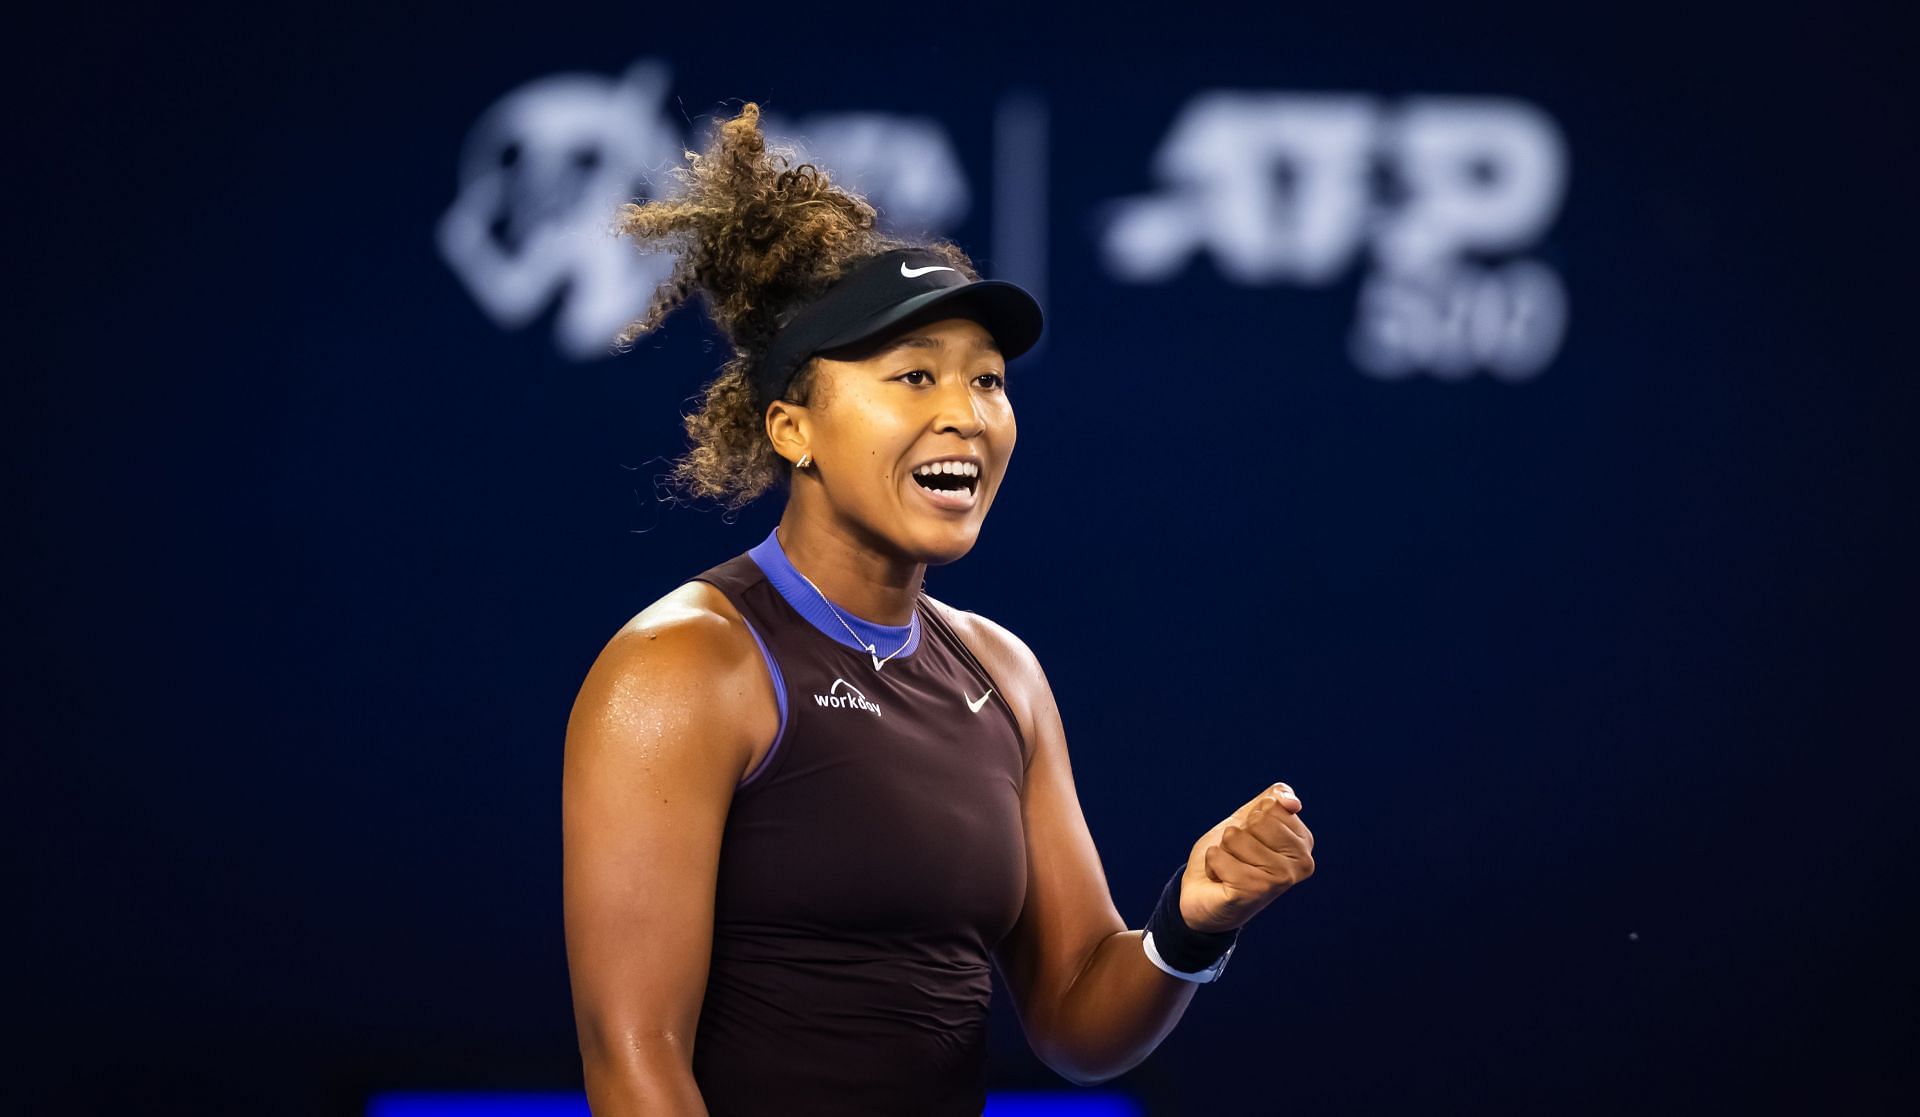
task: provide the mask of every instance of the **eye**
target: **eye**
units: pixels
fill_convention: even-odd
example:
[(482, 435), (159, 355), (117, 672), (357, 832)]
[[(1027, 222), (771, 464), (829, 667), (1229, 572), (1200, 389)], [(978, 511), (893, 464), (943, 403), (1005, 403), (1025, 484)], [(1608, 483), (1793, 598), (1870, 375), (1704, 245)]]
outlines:
[[(989, 379), (988, 389), (994, 391), (1005, 391), (1006, 381), (1004, 374), (996, 372), (981, 373), (975, 379)], [(927, 370), (913, 369), (894, 378), (916, 385), (927, 383), (929, 379), (915, 380), (908, 379), (913, 377), (930, 378), (931, 374)]]

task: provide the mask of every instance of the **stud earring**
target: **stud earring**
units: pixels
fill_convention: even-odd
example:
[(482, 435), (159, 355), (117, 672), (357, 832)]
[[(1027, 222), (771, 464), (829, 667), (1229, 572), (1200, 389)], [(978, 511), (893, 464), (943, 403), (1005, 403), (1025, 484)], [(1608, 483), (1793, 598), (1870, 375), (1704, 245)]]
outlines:
[(811, 461), (811, 457), (810, 452), (805, 454), (796, 464), (796, 469), (803, 469), (807, 468)]

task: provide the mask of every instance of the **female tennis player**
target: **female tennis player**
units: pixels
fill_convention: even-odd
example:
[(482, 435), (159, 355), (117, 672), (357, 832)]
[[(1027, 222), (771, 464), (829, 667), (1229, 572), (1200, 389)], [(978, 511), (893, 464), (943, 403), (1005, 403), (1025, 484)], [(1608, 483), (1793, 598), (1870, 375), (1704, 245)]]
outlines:
[(998, 624), (925, 595), (923, 572), (967, 555), (1004, 480), (1017, 435), (1006, 366), (1039, 338), (1041, 308), (1017, 285), (982, 279), (956, 245), (903, 243), (877, 234), (873, 208), (788, 152), (770, 155), (750, 101), (679, 174), (683, 196), (625, 207), (622, 230), (638, 242), (681, 249), (673, 276), (621, 340), (629, 344), (697, 290), (735, 352), (685, 424), (694, 444), (672, 475), (684, 491), (739, 506), (777, 487), (788, 492), (780, 524), (755, 546), (681, 584), (622, 626), (593, 663), (569, 718), (564, 765), (565, 924), (576, 1019), (590, 1104), (597, 1115), (980, 1115), (991, 971), (997, 961), (1034, 1052), (1070, 1082), (1096, 1084), (1138, 1065), (1176, 1025), (1198, 986), (1221, 974), (1243, 924), (1312, 872), (1312, 836), (1286, 783), (1264, 789), (1193, 843), (1143, 930), (1129, 930), (1117, 912), (1076, 796), (1062, 724), (1045, 675), (1028, 646)]

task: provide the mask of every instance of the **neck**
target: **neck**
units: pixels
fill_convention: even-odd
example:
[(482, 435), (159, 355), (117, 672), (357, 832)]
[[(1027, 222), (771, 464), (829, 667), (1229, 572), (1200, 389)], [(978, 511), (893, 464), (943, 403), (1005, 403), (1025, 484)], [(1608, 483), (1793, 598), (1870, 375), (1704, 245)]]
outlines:
[(907, 625), (913, 618), (915, 601), (924, 579), (925, 563), (906, 561), (874, 547), (839, 526), (822, 523), (822, 517), (798, 515), (790, 501), (775, 534), (789, 562), (824, 594), (836, 608), (865, 620), (884, 625)]

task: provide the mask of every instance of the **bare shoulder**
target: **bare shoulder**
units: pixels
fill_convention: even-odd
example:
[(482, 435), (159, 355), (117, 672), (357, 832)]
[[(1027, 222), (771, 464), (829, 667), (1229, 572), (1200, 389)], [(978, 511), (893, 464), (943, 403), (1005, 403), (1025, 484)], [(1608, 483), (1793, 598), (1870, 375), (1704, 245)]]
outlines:
[(704, 582), (687, 581), (648, 605), (615, 632), (594, 664), (594, 673), (626, 673), (644, 665), (647, 670), (710, 677), (719, 676), (742, 663), (755, 648), (744, 621), (729, 600), (716, 588)]
[(678, 635), (694, 637), (719, 646), (705, 649), (709, 651), (725, 651), (729, 645), (737, 645), (737, 651), (751, 651), (754, 646), (743, 619), (734, 605), (717, 587), (705, 582), (690, 580), (682, 583), (644, 608), (623, 626), (615, 639), (632, 632), (657, 633), (671, 627)]
[(999, 623), (981, 614), (959, 608), (927, 595), (928, 601), (938, 608), (941, 615), (967, 643), (970, 650), (984, 662), (989, 654), (1010, 664), (1024, 664), (1034, 660), (1033, 654), (1025, 642)]
[[(594, 722), (609, 721), (631, 730), (638, 719), (701, 726), (705, 746), (724, 752), (737, 778), (745, 772), (754, 741), (772, 734), (775, 723), (766, 719), (762, 704), (749, 700), (768, 686), (756, 643), (738, 611), (716, 586), (689, 580), (645, 607), (613, 634), (592, 665), (578, 695), (570, 721), (569, 739), (591, 739)], [(611, 738), (632, 740), (632, 733), (614, 733)]]
[(589, 669), (567, 723), (562, 785), (563, 869), (565, 928), (576, 1015), (589, 1075), (615, 1073), (635, 1059), (639, 1037), (690, 1037), (696, 1027), (709, 968), (715, 891), (724, 829), (733, 796), (753, 753), (753, 734), (771, 731), (773, 695), (750, 632), (719, 591), (701, 582), (681, 585), (634, 616), (613, 635)]

